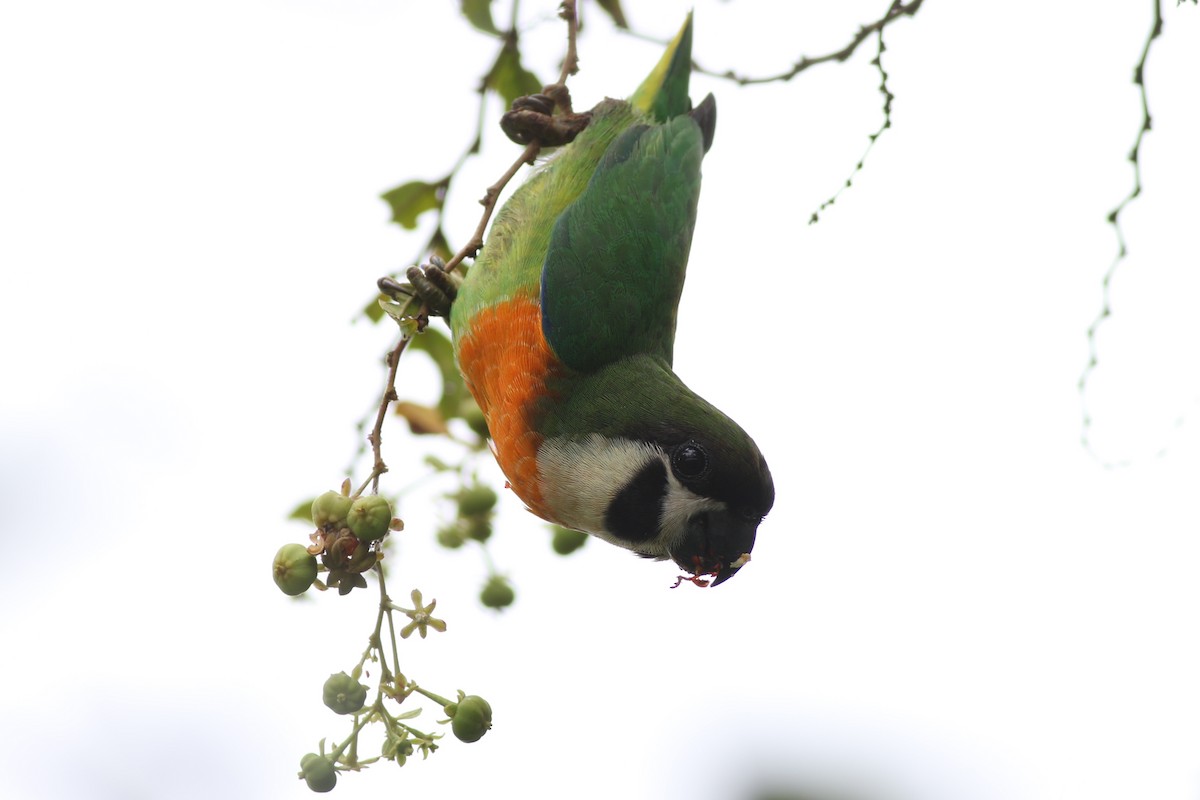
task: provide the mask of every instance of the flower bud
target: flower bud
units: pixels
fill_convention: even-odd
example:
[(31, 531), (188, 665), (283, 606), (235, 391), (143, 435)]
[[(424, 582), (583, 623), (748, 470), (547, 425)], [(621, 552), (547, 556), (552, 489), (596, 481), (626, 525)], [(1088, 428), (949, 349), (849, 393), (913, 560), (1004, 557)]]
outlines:
[(381, 754), (383, 758), (395, 760), (398, 766), (404, 766), (408, 757), (412, 755), (415, 748), (406, 733), (401, 735), (389, 733), (382, 746)]

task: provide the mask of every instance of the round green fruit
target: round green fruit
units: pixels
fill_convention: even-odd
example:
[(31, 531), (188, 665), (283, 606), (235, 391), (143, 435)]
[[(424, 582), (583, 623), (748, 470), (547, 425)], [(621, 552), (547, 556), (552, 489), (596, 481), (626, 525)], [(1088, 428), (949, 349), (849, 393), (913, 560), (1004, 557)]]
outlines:
[(466, 533), (461, 525), (452, 524), (438, 530), (437, 535), (437, 540), (440, 545), (449, 549), (456, 549), (462, 547), (466, 540)]
[(354, 500), (348, 512), (347, 524), (351, 531), (360, 541), (369, 542), (380, 539), (388, 532), (392, 519), (392, 509), (390, 504), (384, 497), (377, 495), (365, 495)]
[(465, 520), (466, 526), (466, 535), (472, 539), (481, 542), (486, 542), (490, 537), (492, 533), (492, 528), (491, 515), (481, 515), (468, 518)]
[(582, 547), (587, 542), (588, 534), (582, 532), (561, 527), (555, 526), (553, 531), (552, 548), (559, 555), (568, 555)]
[(368, 688), (344, 672), (340, 672), (332, 675), (327, 679), (323, 687), (323, 703), (337, 714), (352, 714), (361, 710), (365, 702)]
[(482, 697), (471, 695), (463, 698), (456, 705), (452, 718), (452, 731), (459, 740), (469, 743), (477, 741), (492, 727), (492, 711), (490, 705)]
[(337, 778), (335, 766), (330, 759), (315, 753), (308, 753), (301, 760), (301, 775), (310, 789), (315, 792), (322, 793), (329, 792), (336, 786)]
[(296, 596), (305, 592), (314, 583), (318, 570), (316, 558), (308, 552), (304, 545), (293, 543), (282, 546), (275, 556), (273, 564), (273, 578), (278, 587), (288, 596)]
[(314, 524), (319, 528), (331, 528), (338, 529), (345, 526), (353, 501), (349, 498), (336, 491), (327, 491), (316, 498), (313, 503), (311, 512)]
[(487, 582), (481, 592), (480, 599), (484, 606), (495, 609), (502, 609), (511, 605), (515, 599), (515, 593), (511, 585), (505, 578), (498, 576), (492, 576)]
[(461, 490), (456, 496), (458, 500), (458, 514), (463, 517), (475, 517), (489, 513), (497, 503), (498, 497), (496, 492), (490, 487), (481, 484), (477, 484)]

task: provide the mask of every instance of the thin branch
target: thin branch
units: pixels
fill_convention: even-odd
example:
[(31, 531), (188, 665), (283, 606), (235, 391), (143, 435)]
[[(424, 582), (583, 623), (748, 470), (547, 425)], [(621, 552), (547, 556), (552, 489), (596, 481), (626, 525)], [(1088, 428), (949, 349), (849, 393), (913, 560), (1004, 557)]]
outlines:
[(1102, 280), (1102, 302), (1101, 309), (1087, 330), (1088, 360), (1078, 382), (1082, 417), (1081, 443), (1086, 450), (1095, 457), (1090, 438), (1092, 420), (1088, 411), (1086, 394), (1089, 381), (1098, 364), (1096, 334), (1103, 322), (1111, 316), (1110, 291), (1112, 280), (1118, 267), (1125, 259), (1128, 252), (1123, 230), (1120, 223), (1120, 216), (1124, 209), (1139, 196), (1142, 190), (1141, 175), (1140, 151), (1145, 134), (1151, 130), (1151, 119), (1144, 76), (1145, 67), (1153, 42), (1162, 34), (1163, 20), (1161, 10), (1161, 0), (1150, 0), (1153, 4), (1153, 24), (1134, 70), (1133, 83), (1138, 87), (1142, 111), (1141, 124), (1128, 157), (1133, 166), (1133, 185), (1130, 191), (1108, 215), (1107, 220), (1114, 230), (1117, 241), (1117, 252)]
[[(367, 483), (371, 484), (373, 493), (378, 493), (378, 478), (388, 470), (382, 456), (382, 428), (390, 403), (397, 399), (395, 384), (400, 358), (412, 338), (412, 334), (403, 334), (397, 345), (389, 354), (387, 360), (389, 368), (385, 390), (377, 412), (375, 424), (368, 439), (371, 445), (374, 459), (372, 472), (356, 494), (361, 494)], [(422, 311), (427, 314), (427, 308)]]
[[(521, 154), (495, 183), (489, 186), (480, 202), (483, 207), (481, 217), (471, 238), (442, 268), (447, 272), (453, 271), (468, 257), (474, 258), (483, 246), (483, 237), (494, 212), (501, 193), (523, 165), (533, 163), (541, 148), (541, 142), (534, 140), (527, 144)], [(405, 332), (388, 356), (388, 374), (385, 389), (377, 411), (374, 427), (368, 437), (374, 459), (372, 470), (359, 493), (370, 483), (373, 492), (378, 492), (378, 479), (388, 469), (382, 457), (382, 429), (389, 405), (398, 398), (395, 385), (400, 358), (411, 340), (413, 333)], [(578, 72), (577, 43), (578, 23), (576, 0), (564, 0), (559, 15), (567, 22), (568, 34), (567, 52), (557, 86), (567, 98), (565, 82), (569, 76)], [(460, 166), (471, 153), (477, 151), (481, 136), (483, 112), (481, 104), (480, 127), (471, 146), (459, 159)], [(416, 316), (418, 333), (428, 322), (429, 307), (423, 303)]]
[(913, 0), (907, 5), (901, 2), (893, 2), (883, 16), (871, 23), (861, 26), (847, 45), (836, 51), (815, 57), (803, 56), (787, 71), (775, 75), (759, 77), (740, 75), (731, 69), (721, 72), (707, 69), (693, 61), (693, 68), (696, 72), (746, 85), (788, 81), (810, 68), (820, 64), (832, 62), (843, 62), (849, 59), (857, 49), (871, 34), (880, 32), (902, 16), (913, 17), (925, 0)]
[[(481, 218), (470, 240), (444, 266), (445, 271), (450, 272), (457, 268), (465, 258), (474, 257), (483, 246), (483, 236), (494, 212), (496, 204), (503, 190), (524, 164), (533, 164), (541, 148), (541, 143), (535, 140), (528, 143), (521, 154), (510, 166), (497, 182), (488, 188), (484, 197), (479, 201), (484, 208)], [(567, 51), (560, 74), (557, 86), (564, 86), (568, 77), (578, 72), (577, 42), (578, 22), (576, 10), (576, 0), (564, 0), (560, 10), (560, 17), (566, 21), (568, 30), (567, 40)], [(549, 94), (552, 87), (547, 87)]]
[(568, 28), (568, 41), (567, 52), (564, 58), (558, 82), (560, 84), (565, 84), (568, 77), (578, 72), (577, 40), (578, 26), (578, 20), (576, 0), (563, 0), (559, 16), (567, 22)]
[[(484, 197), (479, 201), (484, 208), (481, 218), (471, 238), (443, 268), (449, 273), (459, 266), (466, 257), (473, 258), (483, 246), (483, 235), (494, 211), (498, 198), (503, 190), (524, 164), (530, 163), (535, 159), (541, 147), (540, 142), (535, 141), (529, 143), (518, 157), (495, 183), (487, 189)], [(425, 308), (419, 317), (428, 312)]]
[[(886, 129), (891, 128), (891, 117), (892, 103), (895, 97), (890, 91), (887, 82), (889, 76), (882, 63), (882, 56), (886, 49), (884, 38), (884, 28), (880, 27), (877, 32), (878, 42), (877, 54), (870, 63), (875, 66), (880, 76), (879, 92), (884, 96), (883, 111), (883, 119), (879, 128), (869, 136), (869, 142), (851, 173), (840, 188), (814, 211), (809, 220), (810, 225), (818, 222), (820, 212), (833, 205), (844, 190), (850, 188), (855, 177), (863, 169), (865, 161), (878, 139)], [(900, 5), (900, 0), (894, 0), (893, 7)]]
[(482, 145), (483, 129), (487, 114), (487, 86), (481, 86), (478, 92), (479, 96), (479, 104), (474, 135), (469, 146), (464, 150), (440, 184), (443, 188), (443, 202), (437, 207), (437, 216), (433, 235), (423, 248), (418, 257), (418, 262), (424, 259), (440, 234), (444, 238), (443, 234), (446, 208), (445, 197), (449, 192), (452, 181), (469, 158), (479, 152)]

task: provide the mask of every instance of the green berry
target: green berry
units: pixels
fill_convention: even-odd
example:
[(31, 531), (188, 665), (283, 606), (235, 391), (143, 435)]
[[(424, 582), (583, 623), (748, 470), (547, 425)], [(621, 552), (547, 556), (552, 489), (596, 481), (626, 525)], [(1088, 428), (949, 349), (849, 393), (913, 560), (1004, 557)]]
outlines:
[(463, 698), (457, 703), (446, 707), (447, 712), (452, 715), (452, 731), (459, 740), (469, 743), (477, 741), (492, 727), (492, 711), (490, 705), (482, 697), (471, 695)]
[(337, 776), (335, 766), (329, 758), (315, 753), (308, 753), (301, 760), (301, 776), (312, 791), (322, 793), (331, 791), (336, 786)]
[(327, 491), (315, 499), (312, 506), (312, 518), (315, 525), (319, 528), (339, 528), (344, 527), (353, 501), (339, 492)]
[(458, 512), (461, 517), (475, 517), (489, 513), (497, 503), (498, 497), (496, 492), (490, 487), (481, 484), (477, 484), (470, 487), (465, 487), (456, 495), (458, 502)]
[(489, 515), (480, 515), (466, 519), (466, 535), (470, 538), (480, 542), (486, 542), (490, 537), (492, 533), (492, 523)]
[(282, 546), (275, 556), (273, 566), (273, 578), (278, 587), (288, 596), (296, 596), (305, 592), (315, 580), (318, 570), (316, 558), (308, 552), (304, 545), (293, 543)]
[(456, 549), (462, 547), (466, 540), (466, 533), (462, 526), (456, 524), (452, 524), (438, 530), (437, 535), (437, 540), (440, 545), (449, 549)]
[(337, 714), (352, 714), (361, 710), (364, 705), (368, 688), (344, 672), (331, 675), (323, 685), (323, 703)]
[(485, 585), (479, 598), (484, 606), (495, 609), (502, 609), (511, 605), (515, 599), (515, 593), (512, 587), (506, 579), (500, 576), (491, 576)]
[(588, 534), (554, 525), (552, 547), (556, 553), (563, 556), (568, 555), (583, 546), (587, 542)]
[(347, 524), (351, 531), (360, 541), (369, 542), (380, 539), (388, 532), (392, 519), (391, 505), (385, 498), (378, 495), (365, 495), (353, 501), (347, 516)]

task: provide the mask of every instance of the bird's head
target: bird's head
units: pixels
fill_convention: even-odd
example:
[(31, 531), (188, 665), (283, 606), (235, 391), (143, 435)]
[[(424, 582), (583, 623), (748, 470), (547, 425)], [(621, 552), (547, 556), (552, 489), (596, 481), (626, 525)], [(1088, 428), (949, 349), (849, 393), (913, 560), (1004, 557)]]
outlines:
[(541, 492), (559, 523), (588, 532), (646, 557), (671, 560), (691, 574), (714, 576), (713, 586), (726, 581), (746, 563), (753, 548), (759, 524), (774, 503), (774, 486), (766, 461), (750, 436), (731, 419), (685, 387), (669, 369), (658, 368), (606, 381), (583, 390), (585, 397), (576, 399), (562, 418), (584, 423), (583, 428), (546, 437), (537, 456)]

